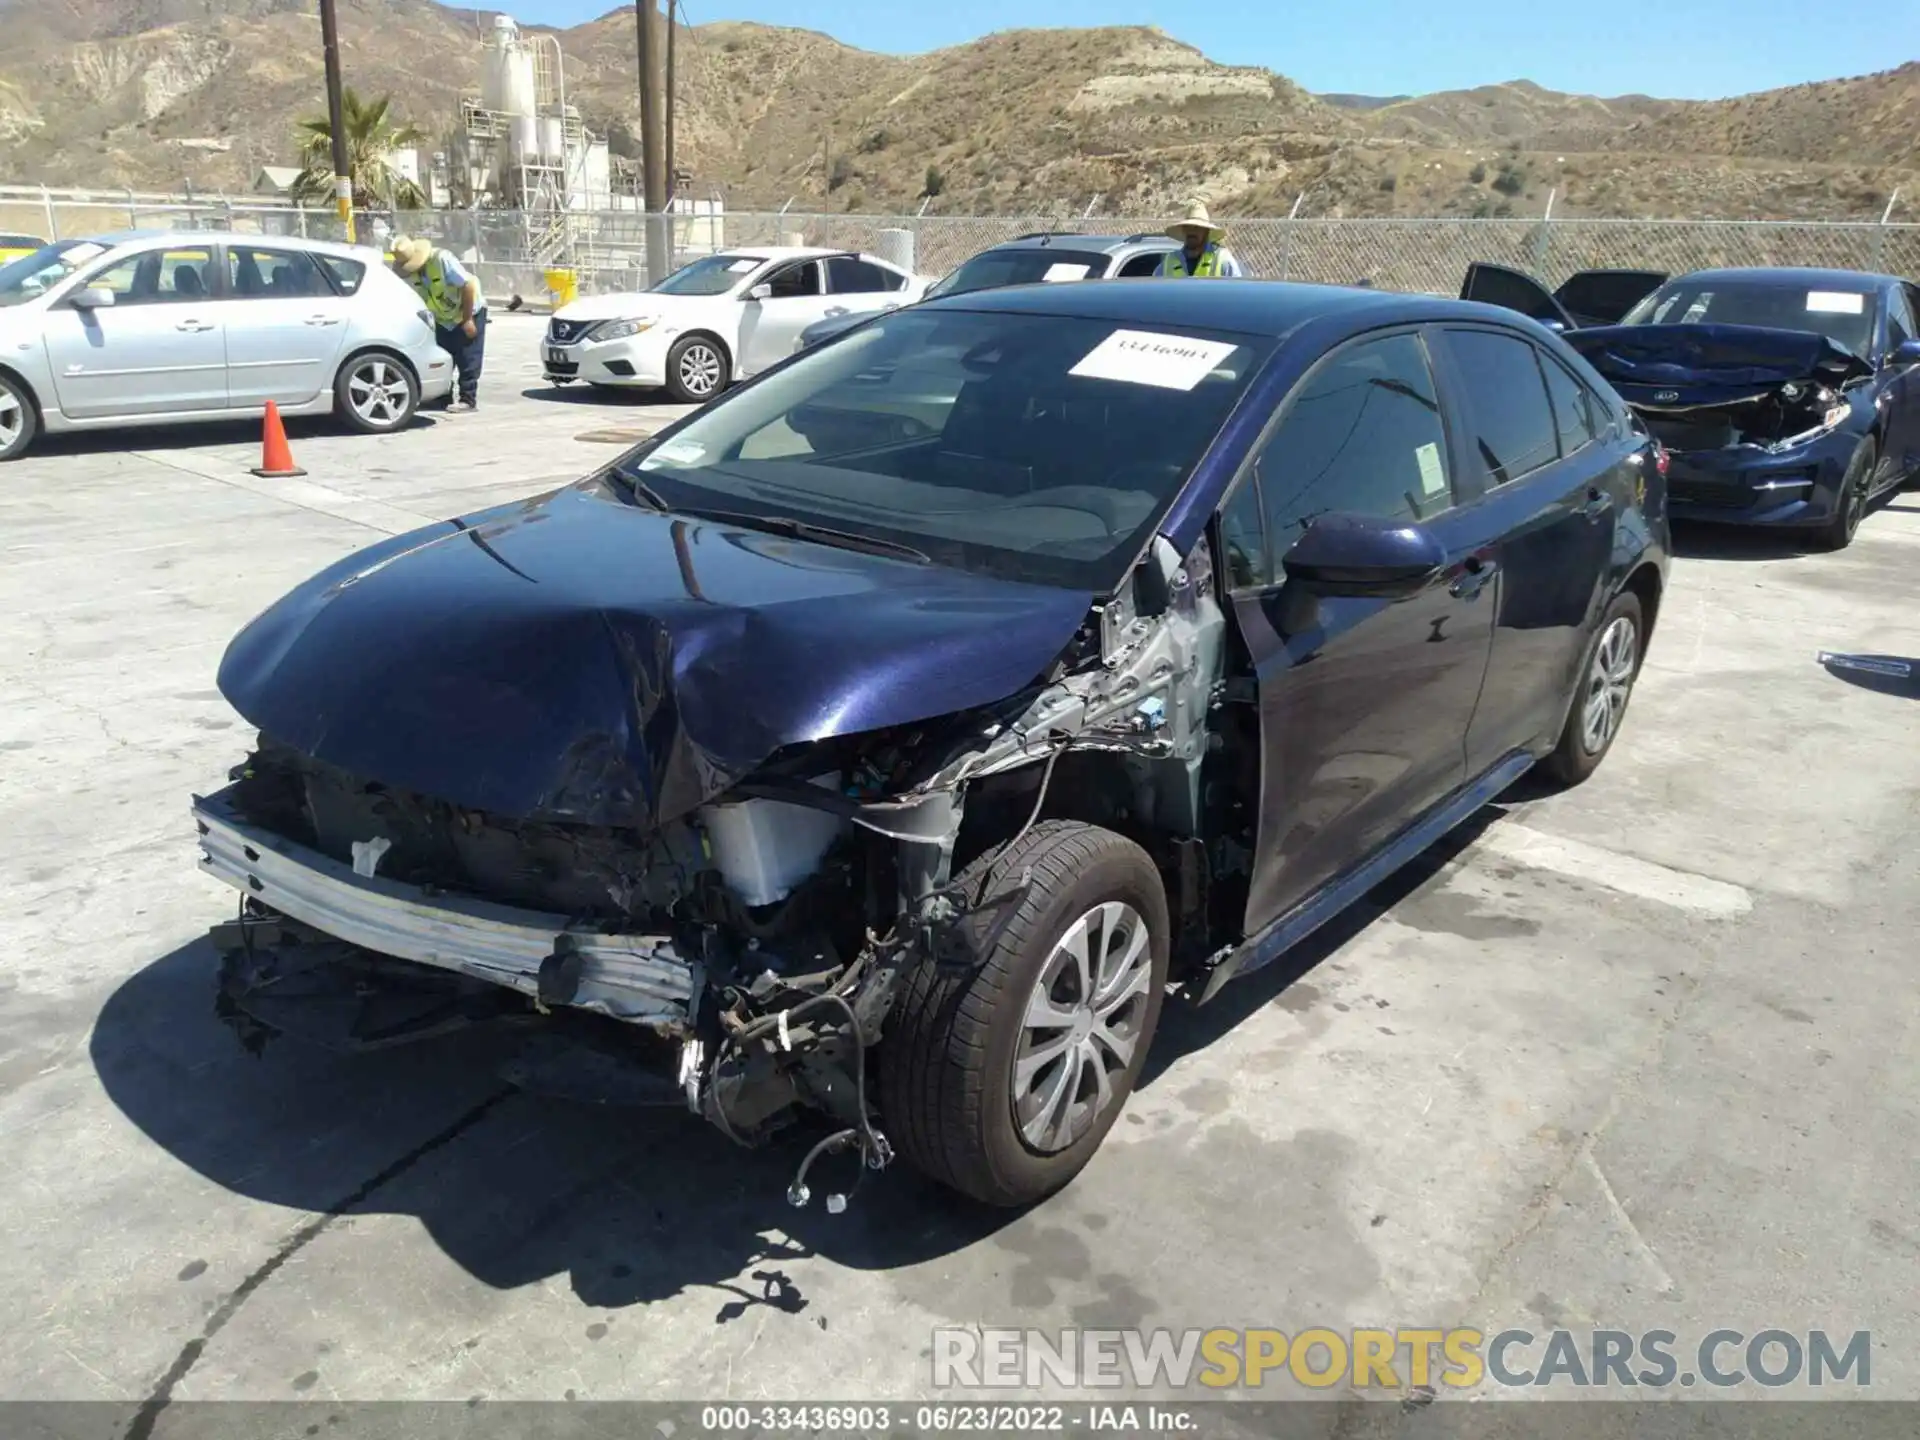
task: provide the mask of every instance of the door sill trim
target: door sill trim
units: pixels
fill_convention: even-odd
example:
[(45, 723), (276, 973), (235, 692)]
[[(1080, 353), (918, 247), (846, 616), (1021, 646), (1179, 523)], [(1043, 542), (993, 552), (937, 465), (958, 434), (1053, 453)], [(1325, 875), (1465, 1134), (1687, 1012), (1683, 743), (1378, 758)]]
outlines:
[(1478, 778), (1455, 792), (1358, 865), (1314, 891), (1258, 933), (1237, 945), (1212, 971), (1199, 1002), (1209, 1001), (1230, 981), (1262, 969), (1344, 911), (1507, 789), (1533, 766), (1536, 758), (1526, 750), (1515, 750)]

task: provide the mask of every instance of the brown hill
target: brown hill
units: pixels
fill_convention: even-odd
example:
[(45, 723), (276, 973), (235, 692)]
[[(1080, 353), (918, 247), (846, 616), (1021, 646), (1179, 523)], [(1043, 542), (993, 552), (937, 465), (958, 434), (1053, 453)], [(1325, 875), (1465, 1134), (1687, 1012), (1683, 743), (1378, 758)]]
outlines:
[[(1305, 191), (1304, 214), (1537, 214), (1552, 190), (1558, 214), (1843, 218), (1875, 216), (1895, 184), (1920, 198), (1920, 67), (1711, 103), (1562, 95), (1522, 81), (1404, 99), (1318, 98), (1265, 69), (1223, 66), (1152, 28), (1011, 31), (914, 58), (870, 54), (812, 32), (726, 22), (679, 33), (679, 162), (736, 207), (893, 211), (916, 208), (931, 186), (939, 213), (1078, 214), (1097, 196), (1105, 213), (1157, 213), (1199, 191), (1227, 213), (1285, 213)], [(260, 166), (294, 159), (293, 121), (320, 108), (319, 31), (310, 0), (0, 0), (0, 181), (95, 187), (242, 189)], [(439, 133), (450, 129), (461, 93), (478, 89), (483, 17), (420, 0), (340, 0), (344, 69), (363, 94), (391, 93), (402, 116)], [(561, 33), (570, 99), (622, 143), (635, 118), (631, 11), (624, 9)]]

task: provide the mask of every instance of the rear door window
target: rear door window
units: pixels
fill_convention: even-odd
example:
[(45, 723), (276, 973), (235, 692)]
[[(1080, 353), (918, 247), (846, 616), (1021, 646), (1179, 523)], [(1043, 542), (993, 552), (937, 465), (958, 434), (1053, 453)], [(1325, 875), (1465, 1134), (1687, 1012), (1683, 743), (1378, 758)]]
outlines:
[(1157, 275), (1164, 256), (1161, 252), (1147, 252), (1131, 258), (1121, 266), (1117, 278), (1150, 278)]
[(243, 299), (268, 299), (332, 297), (333, 291), (309, 254), (301, 251), (280, 251), (236, 243), (228, 247), (229, 295)]
[(1555, 461), (1560, 453), (1558, 428), (1534, 345), (1523, 338), (1491, 331), (1451, 329), (1445, 332), (1446, 347), (1453, 360), (1454, 380), (1465, 399), (1469, 445), (1475, 457), (1476, 478), (1488, 488), (1504, 485)]
[(837, 294), (877, 293), (901, 289), (902, 276), (871, 263), (851, 256), (834, 256), (827, 261), (830, 291)]
[(1542, 357), (1541, 361), (1552, 406), (1562, 456), (1571, 455), (1598, 437), (1603, 427), (1603, 412), (1597, 397), (1559, 362), (1549, 357)]
[(339, 294), (349, 296), (358, 292), (367, 272), (366, 264), (342, 257), (323, 255), (313, 257), (332, 282)]

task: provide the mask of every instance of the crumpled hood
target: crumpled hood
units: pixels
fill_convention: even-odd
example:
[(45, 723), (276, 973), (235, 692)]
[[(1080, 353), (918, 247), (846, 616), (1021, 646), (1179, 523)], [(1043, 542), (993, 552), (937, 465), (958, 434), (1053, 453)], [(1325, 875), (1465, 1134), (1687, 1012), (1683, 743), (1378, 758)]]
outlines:
[(554, 312), (552, 319), (564, 322), (596, 322), (612, 319), (647, 318), (675, 320), (701, 311), (710, 317), (714, 306), (741, 303), (729, 296), (683, 296), (650, 291), (637, 291), (596, 295), (582, 298)]
[(1726, 395), (1798, 381), (1836, 386), (1869, 370), (1864, 361), (1844, 347), (1815, 332), (1716, 324), (1676, 324), (1602, 327), (1568, 332), (1562, 337), (1631, 402), (1652, 398), (1644, 392), (1676, 391), (1688, 403), (1707, 403)]
[(1087, 616), (1091, 594), (1012, 583), (643, 510), (593, 481), (381, 542), (312, 577), (249, 624), (227, 648), (217, 683), (241, 716), (275, 739), (355, 775), (505, 817), (644, 827), (684, 814), (730, 787), (783, 746), (915, 722), (1003, 700), (1034, 681), (1062, 650)]

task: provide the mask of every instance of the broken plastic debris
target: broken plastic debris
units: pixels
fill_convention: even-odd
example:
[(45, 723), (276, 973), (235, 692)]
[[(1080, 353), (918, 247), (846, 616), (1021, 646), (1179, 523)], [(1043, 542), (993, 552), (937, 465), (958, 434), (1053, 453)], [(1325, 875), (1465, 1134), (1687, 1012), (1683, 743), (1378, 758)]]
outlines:
[(846, 1211), (848, 1204), (848, 1197), (840, 1192), (826, 1196), (825, 1206), (828, 1213), (838, 1215)]
[(381, 860), (392, 847), (392, 841), (385, 837), (377, 837), (371, 840), (353, 842), (351, 849), (353, 873), (363, 878), (374, 878)]
[(1854, 655), (1835, 652), (1820, 651), (1816, 662), (1826, 667), (1899, 678), (1912, 677), (1913, 667), (1912, 662), (1873, 656)]

